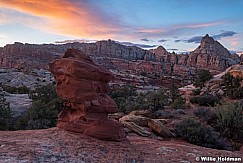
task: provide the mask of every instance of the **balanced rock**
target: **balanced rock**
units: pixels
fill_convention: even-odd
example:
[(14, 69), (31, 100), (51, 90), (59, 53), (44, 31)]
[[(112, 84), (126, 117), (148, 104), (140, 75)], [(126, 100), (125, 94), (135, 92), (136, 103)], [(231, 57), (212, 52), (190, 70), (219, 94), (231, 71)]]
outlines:
[(108, 114), (114, 113), (118, 111), (116, 103), (107, 95), (109, 88), (107, 83), (113, 78), (112, 74), (96, 65), (89, 57), (82, 52), (78, 50), (74, 49), (68, 49), (64, 54), (63, 58), (55, 60), (48, 65), (57, 82), (57, 94), (65, 101), (63, 110), (59, 113), (58, 118), (58, 127), (62, 129), (85, 134), (94, 137), (98, 139), (107, 140), (112, 140), (119, 141), (125, 139), (125, 133), (122, 124), (114, 120), (108, 119)]

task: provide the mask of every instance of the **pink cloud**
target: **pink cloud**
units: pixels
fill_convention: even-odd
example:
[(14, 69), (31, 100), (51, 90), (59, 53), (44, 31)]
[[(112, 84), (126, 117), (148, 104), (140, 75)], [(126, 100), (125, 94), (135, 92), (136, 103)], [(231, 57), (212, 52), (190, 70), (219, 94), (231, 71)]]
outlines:
[(223, 21), (216, 21), (214, 22), (203, 23), (191, 24), (180, 24), (175, 26), (174, 28), (200, 28), (214, 26), (218, 25), (223, 24)]

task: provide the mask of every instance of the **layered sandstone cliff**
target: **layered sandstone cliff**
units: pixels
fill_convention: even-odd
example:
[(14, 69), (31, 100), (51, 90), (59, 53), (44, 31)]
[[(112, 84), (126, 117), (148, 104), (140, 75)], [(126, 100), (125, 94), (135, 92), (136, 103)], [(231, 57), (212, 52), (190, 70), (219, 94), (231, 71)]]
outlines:
[[(155, 72), (163, 74), (178, 74), (184, 76), (189, 74), (193, 74), (195, 68), (207, 68), (211, 70), (222, 71), (232, 65), (240, 62), (240, 59), (238, 55), (231, 55), (226, 48), (225, 48), (217, 41), (207, 35), (202, 38), (201, 43), (196, 49), (189, 54), (181, 54), (169, 53), (164, 47), (160, 46), (158, 48), (151, 50), (145, 50), (135, 46), (125, 46), (111, 40), (105, 41), (99, 41), (95, 43), (71, 43), (59, 45), (49, 44), (37, 45), (17, 43), (10, 45), (6, 45), (2, 50), (2, 54), (0, 48), (0, 67), (10, 67), (22, 69), (43, 68), (48, 68), (47, 64), (51, 61), (61, 56), (68, 48), (72, 48), (81, 50), (90, 56), (94, 62), (107, 69), (120, 69), (126, 67), (127, 70), (132, 70), (139, 71), (142, 69), (149, 72)], [(141, 66), (132, 66), (131, 62)]]
[(208, 34), (202, 38), (201, 43), (198, 48), (197, 48), (192, 52), (191, 52), (189, 56), (188, 65), (199, 68), (205, 68), (223, 71), (224, 70), (230, 66), (234, 64), (240, 63), (239, 62), (239, 56), (231, 56), (231, 55), (228, 50), (224, 47), (217, 41), (215, 41), (211, 36), (210, 38)]

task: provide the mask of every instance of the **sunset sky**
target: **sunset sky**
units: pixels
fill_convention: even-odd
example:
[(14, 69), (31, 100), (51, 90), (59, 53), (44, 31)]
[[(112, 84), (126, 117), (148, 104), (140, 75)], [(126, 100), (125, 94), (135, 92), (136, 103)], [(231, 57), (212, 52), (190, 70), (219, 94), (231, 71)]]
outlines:
[(131, 45), (136, 44), (144, 48), (153, 48), (159, 45), (164, 46), (168, 51), (185, 52), (195, 49), (199, 44), (201, 37), (207, 33), (213, 37), (230, 50), (239, 52), (243, 52), (243, 0), (0, 0), (0, 46), (16, 42), (31, 43), (61, 43), (74, 40), (83, 42), (111, 39)]

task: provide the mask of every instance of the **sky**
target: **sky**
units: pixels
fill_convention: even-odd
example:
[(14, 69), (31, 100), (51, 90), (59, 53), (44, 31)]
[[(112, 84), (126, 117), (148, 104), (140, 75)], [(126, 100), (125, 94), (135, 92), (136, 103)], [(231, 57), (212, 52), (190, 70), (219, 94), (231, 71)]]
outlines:
[(173, 51), (180, 53), (191, 51), (195, 49), (199, 44), (202, 37), (207, 34), (217, 40), (229, 50), (239, 53), (243, 53), (243, 0), (0, 0), (0, 46), (17, 42), (40, 44), (47, 43), (61, 43), (77, 41), (82, 42), (91, 42), (111, 39), (127, 45), (136, 45), (146, 49), (155, 48), (161, 45), (169, 51)]

